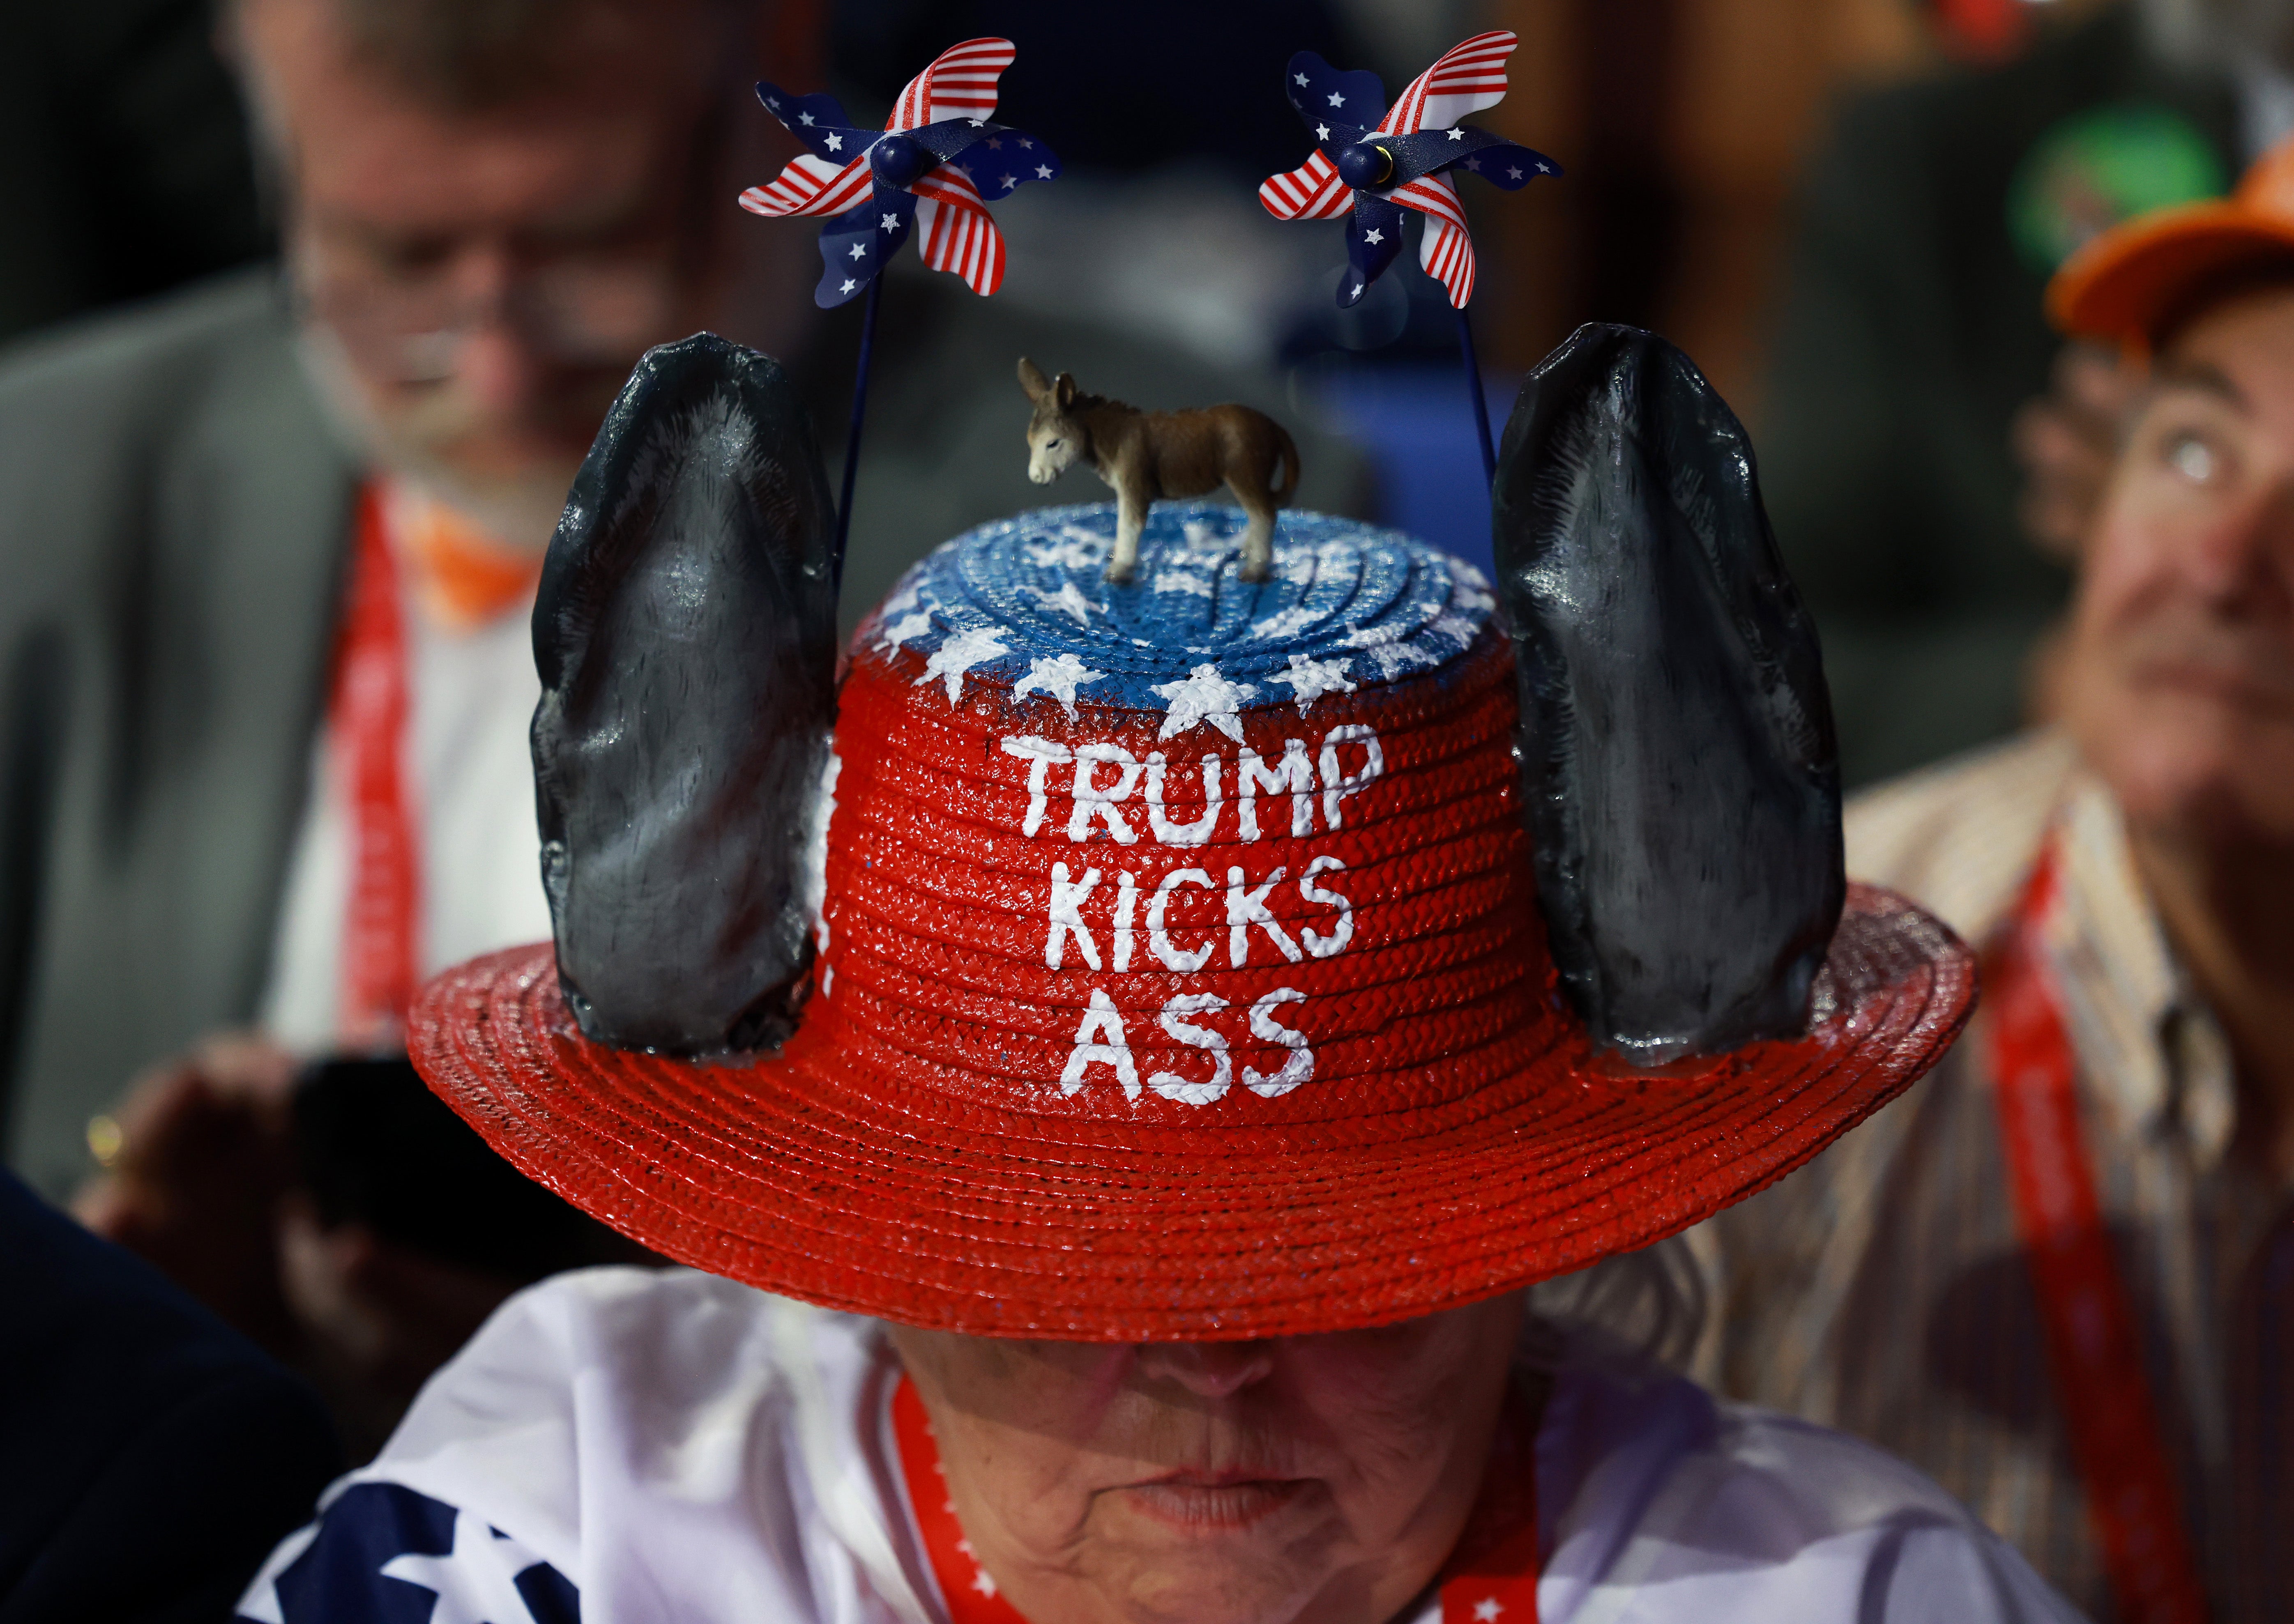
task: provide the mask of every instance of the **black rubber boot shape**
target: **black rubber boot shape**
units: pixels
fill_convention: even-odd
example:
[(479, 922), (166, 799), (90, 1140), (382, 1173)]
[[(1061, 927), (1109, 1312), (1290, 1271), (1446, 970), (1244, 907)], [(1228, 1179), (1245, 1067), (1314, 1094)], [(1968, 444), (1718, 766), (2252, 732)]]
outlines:
[(1524, 809), (1535, 848), (1541, 906), (1560, 978), (1596, 1043), (1648, 1066), (1804, 1030), (1811, 988), (1845, 899), (1836, 744), (1817, 636), (1782, 564), (1761, 499), (1752, 445), (1737, 419), (1687, 356), (1657, 337), (1631, 328), (1588, 324), (1540, 365), (1525, 385), (1505, 433), (1493, 498), (1498, 590), (1517, 652)]
[(551, 907), (561, 987), (585, 1035), (619, 1047), (695, 1056), (774, 1046), (793, 1030), (811, 954), (812, 895), (807, 857), (834, 715), (836, 580), (832, 511), (821, 462), (794, 386), (777, 361), (705, 333), (647, 352), (622, 391), (580, 470), (548, 555), (533, 618), (535, 652), (543, 689), (532, 732), (546, 892)]

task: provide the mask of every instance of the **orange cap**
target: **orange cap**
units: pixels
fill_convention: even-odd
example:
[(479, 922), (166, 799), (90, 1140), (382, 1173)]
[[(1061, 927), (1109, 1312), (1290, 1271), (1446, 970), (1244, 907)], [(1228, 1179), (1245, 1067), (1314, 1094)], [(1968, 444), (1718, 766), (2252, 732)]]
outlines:
[(2246, 172), (2233, 197), (2157, 209), (2122, 223), (2092, 239), (2069, 257), (2046, 288), (2046, 313), (2057, 328), (2072, 336), (2116, 340), (2137, 351), (2147, 350), (2162, 323), (2182, 311), (2188, 298), (2214, 279), (2282, 257), (2294, 262), (2294, 136), (2266, 150)]

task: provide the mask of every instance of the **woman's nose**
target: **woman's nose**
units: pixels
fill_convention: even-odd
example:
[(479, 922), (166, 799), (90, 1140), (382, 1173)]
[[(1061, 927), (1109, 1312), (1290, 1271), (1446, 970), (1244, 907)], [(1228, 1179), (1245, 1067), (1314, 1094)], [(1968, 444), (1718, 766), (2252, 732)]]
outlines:
[(1151, 1378), (1169, 1379), (1199, 1397), (1224, 1399), (1266, 1377), (1273, 1369), (1273, 1349), (1268, 1341), (1143, 1344), (1138, 1351), (1141, 1372)]

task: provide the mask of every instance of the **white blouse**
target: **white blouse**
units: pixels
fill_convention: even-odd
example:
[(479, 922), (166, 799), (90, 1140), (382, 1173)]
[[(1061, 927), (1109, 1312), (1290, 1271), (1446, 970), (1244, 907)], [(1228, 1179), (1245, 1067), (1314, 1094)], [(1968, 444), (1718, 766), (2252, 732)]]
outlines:
[[(242, 1619), (277, 1624), (426, 1617), (440, 1624), (944, 1624), (947, 1617), (907, 1507), (888, 1413), (897, 1367), (877, 1322), (802, 1305), (702, 1273), (612, 1267), (563, 1275), (512, 1298), (424, 1390), (379, 1458), (329, 1488), (317, 1521), (281, 1543), (239, 1604)], [(1908, 1466), (1852, 1438), (1767, 1412), (1717, 1403), (1697, 1386), (1575, 1335), (1566, 1338), (1534, 1452), (1543, 1566), (1537, 1595), (1542, 1624), (2021, 1624), (2079, 1616), (1956, 1502)], [(1432, 1596), (1410, 1624), (1439, 1620)]]

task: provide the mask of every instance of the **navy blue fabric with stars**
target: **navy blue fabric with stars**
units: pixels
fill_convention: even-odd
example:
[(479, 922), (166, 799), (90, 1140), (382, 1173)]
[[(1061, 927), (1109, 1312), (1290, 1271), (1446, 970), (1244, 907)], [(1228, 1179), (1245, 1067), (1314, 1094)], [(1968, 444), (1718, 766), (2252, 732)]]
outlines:
[[(504, 1548), (476, 1553), (474, 1561), (457, 1547), (457, 1524), (465, 1515), (451, 1506), (393, 1482), (364, 1482), (347, 1488), (327, 1506), (311, 1541), (273, 1580), (273, 1599), (283, 1624), (433, 1624), (434, 1618), (479, 1619), (489, 1624), (580, 1624), (579, 1594), (573, 1584), (548, 1563), (531, 1560), (496, 1530), (484, 1529), (480, 1537)], [(485, 1606), (488, 1592), (500, 1593), (505, 1579), (509, 1594)], [(457, 1574), (458, 1558), (468, 1563), (469, 1571)], [(256, 1615), (242, 1610), (241, 1624), (249, 1624)], [(511, 1610), (522, 1603), (523, 1617)]]

